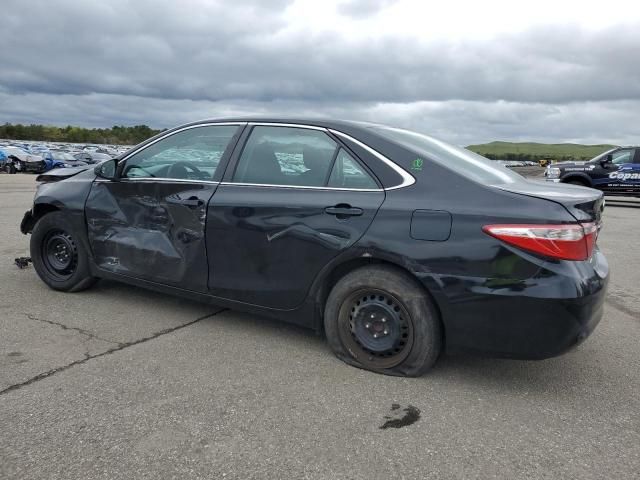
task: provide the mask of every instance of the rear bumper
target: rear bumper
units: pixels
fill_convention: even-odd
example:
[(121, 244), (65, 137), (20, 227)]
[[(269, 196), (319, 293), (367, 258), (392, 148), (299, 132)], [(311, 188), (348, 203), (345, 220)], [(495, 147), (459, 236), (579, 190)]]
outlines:
[(609, 276), (607, 261), (597, 250), (590, 262), (561, 262), (551, 265), (535, 278), (511, 283), (489, 279), (470, 278), (440, 279), (448, 287), (436, 296), (442, 311), (445, 329), (447, 350), (451, 352), (471, 352), (497, 357), (528, 359), (543, 359), (560, 355), (585, 340), (594, 330), (602, 317)]

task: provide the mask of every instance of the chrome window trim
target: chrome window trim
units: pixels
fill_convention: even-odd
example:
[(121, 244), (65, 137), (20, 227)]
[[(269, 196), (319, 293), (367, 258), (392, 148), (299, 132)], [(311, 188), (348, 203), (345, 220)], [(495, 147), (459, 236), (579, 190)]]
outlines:
[(329, 132), (346, 139), (356, 144), (370, 153), (394, 170), (401, 176), (403, 180), (401, 184), (391, 187), (386, 188), (383, 190), (392, 190), (406, 187), (412, 185), (416, 182), (415, 178), (405, 170), (394, 162), (369, 146), (345, 133), (332, 129), (328, 129)]
[(232, 182), (220, 182), (220, 185), (229, 186), (263, 187), (270, 188), (283, 188), (296, 189), (319, 190), (342, 191), (365, 192), (384, 192), (384, 189), (379, 188), (377, 189), (359, 189), (349, 188), (317, 186), (286, 185), (280, 184), (262, 184), (254, 183)]
[(330, 132), (347, 139), (357, 144), (381, 160), (400, 175), (403, 179), (402, 183), (396, 186), (386, 188), (370, 189), (360, 189), (333, 187), (301, 186), (297, 185), (259, 184), (236, 182), (221, 182), (221, 185), (261, 186), (276, 188), (293, 188), (323, 190), (348, 191), (359, 191), (378, 192), (396, 189), (411, 185), (415, 182), (415, 178), (399, 166), (389, 159), (365, 144), (342, 132), (329, 128), (303, 124), (270, 122), (248, 122), (247, 126), (267, 126), (309, 129), (328, 133)]
[(162, 140), (181, 132), (191, 129), (209, 126), (230, 126), (234, 125), (239, 126), (246, 125), (246, 122), (207, 122), (209, 123), (204, 123), (183, 127), (177, 130), (172, 131), (160, 137), (146, 145), (132, 152), (119, 160), (119, 163), (127, 160), (134, 155), (138, 153), (143, 151), (149, 147)]
[(221, 183), (217, 181), (200, 180), (180, 179), (176, 179), (160, 177), (123, 177), (116, 180), (112, 180), (96, 178), (93, 182), (100, 183), (125, 182), (125, 183), (134, 182), (161, 183), (175, 183), (198, 184), (213, 184), (217, 185)]
[(247, 126), (269, 126), (278, 127), (299, 128), (313, 130), (322, 131), (326, 133), (328, 130), (328, 128), (309, 125), (301, 124), (288, 123), (266, 122), (248, 122)]
[[(189, 129), (210, 126), (229, 126), (233, 125), (240, 126), (244, 125), (251, 126), (264, 126), (297, 128), (329, 132), (353, 142), (383, 162), (401, 176), (403, 180), (399, 185), (385, 188), (371, 189), (361, 189), (320, 186), (281, 185), (277, 184), (261, 184), (237, 182), (219, 182), (199, 180), (175, 179), (169, 179), (150, 177), (131, 178), (123, 177), (119, 181), (155, 181), (189, 183), (201, 183), (212, 184), (277, 188), (291, 188), (315, 190), (368, 192), (380, 192), (402, 188), (412, 185), (416, 182), (415, 178), (405, 170), (387, 157), (360, 141), (347, 134), (334, 129), (305, 124), (251, 121), (241, 122), (208, 122), (184, 127), (168, 133), (139, 149), (123, 157), (119, 162), (123, 162), (140, 152), (160, 141), (173, 135)], [(103, 180), (95, 180), (100, 182)]]

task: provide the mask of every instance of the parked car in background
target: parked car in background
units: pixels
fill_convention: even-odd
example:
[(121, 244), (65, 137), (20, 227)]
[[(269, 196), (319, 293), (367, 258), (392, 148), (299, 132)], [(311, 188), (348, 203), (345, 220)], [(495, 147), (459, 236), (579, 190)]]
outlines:
[(640, 147), (618, 147), (601, 154), (586, 162), (563, 162), (550, 165), (546, 168), (545, 176), (548, 181), (557, 183), (559, 182), (566, 183), (594, 188), (602, 191), (609, 195), (640, 196)]
[(88, 164), (95, 164), (113, 158), (113, 156), (108, 154), (96, 152), (85, 151), (79, 152), (74, 154), (75, 159), (84, 162)]
[(8, 158), (0, 146), (0, 171), (6, 171), (7, 160)]
[(92, 167), (59, 169), (37, 177), (43, 182), (22, 221), (21, 232), (30, 234), (31, 255), (36, 272), (51, 289), (75, 292), (89, 287), (99, 278), (111, 279), (229, 307), (272, 316), (324, 332), (337, 357), (350, 364), (384, 374), (416, 377), (432, 367), (442, 351), (470, 351), (504, 357), (539, 359), (559, 355), (585, 339), (594, 330), (602, 315), (609, 274), (607, 262), (596, 244), (604, 203), (601, 191), (529, 180), (479, 155), (416, 132), (357, 122), (281, 119), (228, 119), (197, 122), (165, 131), (121, 156)]
[(86, 166), (88, 162), (84, 162), (75, 158), (75, 156), (70, 153), (62, 151), (56, 150), (51, 150), (44, 153), (43, 157), (46, 163), (45, 172), (54, 168), (65, 168), (71, 167)]
[(42, 157), (40, 156), (29, 153), (21, 148), (13, 146), (5, 146), (0, 148), (2, 149), (4, 154), (7, 158), (4, 162), (4, 168), (8, 173), (27, 172), (32, 172), (36, 173), (44, 171), (45, 163)]

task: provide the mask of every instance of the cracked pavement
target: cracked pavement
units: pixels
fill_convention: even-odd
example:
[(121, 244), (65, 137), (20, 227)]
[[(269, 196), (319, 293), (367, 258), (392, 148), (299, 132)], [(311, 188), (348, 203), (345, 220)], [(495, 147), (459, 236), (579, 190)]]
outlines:
[[(637, 478), (640, 470), (640, 347), (640, 250), (629, 247), (640, 238), (640, 201), (608, 202), (600, 245), (610, 261), (612, 277), (604, 321), (584, 344), (562, 357), (538, 362), (511, 361), (461, 356), (444, 356), (433, 371), (418, 380), (386, 377), (351, 368), (335, 359), (322, 339), (310, 332), (268, 320), (110, 282), (102, 282), (84, 293), (64, 294), (47, 289), (31, 267), (19, 270), (12, 259), (26, 254), (29, 240), (17, 231), (23, 211), (29, 207), (35, 187), (33, 175), (0, 175), (0, 285), (0, 479), (258, 478), (508, 478)], [(381, 428), (390, 421), (400, 428)]]

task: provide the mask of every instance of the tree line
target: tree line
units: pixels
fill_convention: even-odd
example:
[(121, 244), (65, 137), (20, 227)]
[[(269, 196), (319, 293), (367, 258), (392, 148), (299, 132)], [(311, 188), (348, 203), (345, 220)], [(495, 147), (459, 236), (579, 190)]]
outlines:
[(0, 126), (0, 139), (26, 140), (60, 142), (77, 143), (106, 144), (135, 145), (162, 131), (152, 129), (146, 125), (126, 126), (114, 126), (110, 128), (95, 128), (91, 129), (69, 125), (65, 127), (33, 124), (27, 125), (6, 123)]

